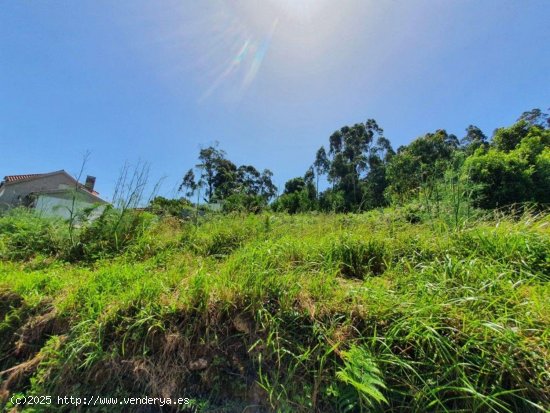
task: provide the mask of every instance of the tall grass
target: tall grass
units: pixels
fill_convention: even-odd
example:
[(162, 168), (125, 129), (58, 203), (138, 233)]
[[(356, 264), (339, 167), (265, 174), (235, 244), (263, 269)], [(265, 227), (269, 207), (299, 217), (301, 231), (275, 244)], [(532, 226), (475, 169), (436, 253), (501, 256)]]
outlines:
[(25, 209), (21, 208), (12, 210), (4, 216), (0, 217), (0, 258), (6, 260), (17, 260), (29, 258), (37, 254), (50, 255), (56, 255), (69, 248), (69, 228), (62, 220), (50, 219), (45, 219), (34, 213)]
[[(80, 256), (68, 244), (51, 242), (53, 223), (26, 216), (0, 218), (2, 259), (0, 266), (0, 343), (0, 398), (19, 391), (28, 394), (81, 394), (179, 396), (192, 397), (200, 411), (365, 412), (426, 412), (535, 412), (550, 409), (550, 286), (550, 217), (545, 214), (477, 219), (457, 227), (451, 218), (411, 220), (400, 210), (391, 209), (358, 215), (288, 215), (278, 214), (217, 216), (195, 225), (170, 218), (157, 220), (146, 215), (129, 219), (118, 236), (113, 219), (82, 229)], [(35, 230), (27, 243), (21, 234)], [(32, 360), (32, 368), (17, 367)], [(16, 253), (11, 246), (22, 248), (25, 254)]]

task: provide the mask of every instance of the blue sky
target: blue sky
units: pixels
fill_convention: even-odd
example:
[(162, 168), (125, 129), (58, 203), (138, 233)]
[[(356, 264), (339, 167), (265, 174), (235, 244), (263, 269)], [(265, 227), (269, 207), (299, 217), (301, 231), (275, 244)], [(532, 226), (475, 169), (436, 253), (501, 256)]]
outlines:
[(186, 170), (195, 164), (199, 146), (218, 141), (233, 162), (271, 169), (280, 188), (288, 178), (303, 174), (313, 160), (316, 149), (327, 142), (330, 133), (344, 125), (376, 118), (395, 147), (441, 127), (461, 137), (469, 124), (476, 124), (489, 136), (495, 127), (511, 124), (525, 109), (550, 107), (550, 0), (456, 0), (379, 0), (143, 1), (5, 1), (0, 2), (0, 175), (45, 172), (61, 169), (78, 172), (84, 152), (91, 151), (85, 172), (97, 176), (96, 188), (109, 199), (123, 163), (150, 162), (152, 184), (164, 177), (161, 194), (176, 197), (175, 188)]

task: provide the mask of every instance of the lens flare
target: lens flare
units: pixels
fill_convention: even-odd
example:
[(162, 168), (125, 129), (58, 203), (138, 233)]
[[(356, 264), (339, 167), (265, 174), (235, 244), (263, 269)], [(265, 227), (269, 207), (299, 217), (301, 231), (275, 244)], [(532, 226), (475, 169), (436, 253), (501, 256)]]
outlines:
[(244, 89), (248, 88), (253, 81), (256, 76), (267, 53), (271, 44), (278, 22), (278, 19), (275, 19), (273, 23), (270, 31), (260, 44), (255, 53), (249, 68), (243, 80), (242, 84), (242, 88)]
[(244, 43), (240, 50), (237, 54), (232, 60), (229, 64), (227, 68), (216, 78), (212, 84), (202, 95), (198, 101), (201, 102), (211, 95), (224, 81), (239, 70), (239, 67), (246, 57), (251, 43), (251, 39), (247, 39)]
[(232, 88), (232, 99), (238, 98), (250, 87), (256, 77), (265, 58), (269, 50), (279, 20), (275, 18), (270, 26), (269, 30), (262, 35), (250, 35), (244, 39), (243, 33), (249, 33), (252, 31), (242, 27), (237, 30), (231, 30), (231, 36), (227, 30), (227, 35), (224, 40), (229, 44), (233, 43), (234, 46), (225, 48), (231, 50), (237, 50), (235, 54), (227, 59), (225, 64), (216, 71), (215, 79), (210, 84), (206, 90), (199, 99), (200, 103), (212, 95), (223, 86), (232, 86), (237, 88)]
[[(216, 10), (210, 16), (210, 21), (201, 26), (209, 28), (207, 32), (195, 33), (198, 41), (193, 43), (193, 47), (201, 51), (198, 59), (201, 63), (200, 71), (205, 82), (204, 91), (198, 100), (202, 102), (215, 94), (233, 101), (241, 99), (246, 91), (253, 85), (266, 61), (274, 41), (298, 45), (295, 49), (311, 44), (311, 39), (315, 38), (316, 31), (311, 23), (327, 5), (327, 0), (269, 0), (265, 2), (244, 1), (240, 3), (218, 0)], [(215, 42), (205, 40), (216, 38)]]

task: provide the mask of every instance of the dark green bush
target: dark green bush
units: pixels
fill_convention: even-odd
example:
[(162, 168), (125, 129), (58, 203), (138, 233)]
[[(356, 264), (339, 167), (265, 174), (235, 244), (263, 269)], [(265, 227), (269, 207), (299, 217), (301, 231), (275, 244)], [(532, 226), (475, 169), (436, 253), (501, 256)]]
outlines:
[(550, 140), (550, 130), (546, 130), (536, 126), (531, 126), (526, 132), (519, 135), (515, 132), (517, 124), (509, 128), (500, 129), (494, 139), (494, 146), (488, 151), (479, 151), (465, 160), (463, 168), (472, 183), (478, 186), (473, 193), (474, 205), (487, 209), (523, 202), (534, 202), (545, 203), (550, 201), (550, 158), (549, 154)]
[(68, 225), (61, 220), (57, 219), (43, 217), (33, 212), (23, 208), (18, 208), (9, 211), (6, 215), (0, 217), (0, 258), (5, 259), (28, 259), (38, 254), (53, 255), (57, 255), (68, 248), (69, 242)]
[(149, 204), (147, 210), (151, 212), (156, 215), (163, 216), (172, 216), (181, 218), (187, 216), (194, 214), (195, 210), (191, 202), (184, 198), (176, 199), (168, 199), (160, 196), (156, 196)]
[(259, 213), (263, 211), (267, 205), (265, 198), (258, 195), (237, 194), (233, 194), (226, 198), (223, 202), (223, 212), (242, 212)]

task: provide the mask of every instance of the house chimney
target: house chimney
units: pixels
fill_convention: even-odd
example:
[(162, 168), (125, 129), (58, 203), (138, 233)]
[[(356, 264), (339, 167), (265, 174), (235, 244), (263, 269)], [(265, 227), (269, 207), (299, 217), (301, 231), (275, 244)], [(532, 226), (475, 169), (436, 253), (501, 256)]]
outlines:
[(84, 185), (87, 190), (91, 192), (94, 190), (95, 180), (96, 182), (96, 177), (88, 175), (86, 178), (85, 185)]

